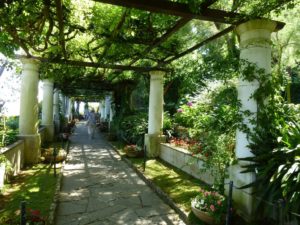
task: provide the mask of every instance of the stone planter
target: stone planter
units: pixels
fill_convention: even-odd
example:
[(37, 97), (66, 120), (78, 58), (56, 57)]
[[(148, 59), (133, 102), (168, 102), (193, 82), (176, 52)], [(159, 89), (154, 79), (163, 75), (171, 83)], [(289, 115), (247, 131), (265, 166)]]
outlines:
[(192, 200), (191, 204), (191, 208), (195, 216), (201, 220), (202, 221), (208, 224), (214, 225), (216, 224), (213, 218), (205, 212), (198, 209), (194, 207), (195, 204)]

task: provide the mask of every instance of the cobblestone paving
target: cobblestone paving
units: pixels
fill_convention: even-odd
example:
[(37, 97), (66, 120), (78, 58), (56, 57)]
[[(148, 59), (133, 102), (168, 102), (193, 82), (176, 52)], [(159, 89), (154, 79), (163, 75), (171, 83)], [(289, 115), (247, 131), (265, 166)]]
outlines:
[(56, 225), (113, 225), (117, 224), (140, 225), (148, 225), (153, 224), (166, 225), (184, 225), (176, 213), (157, 196), (135, 173), (132, 169), (127, 166), (99, 134), (96, 134), (94, 139), (89, 140), (85, 126), (81, 123), (79, 123), (75, 132), (71, 139), (71, 145), (69, 159), (65, 166), (63, 174), (62, 187), (56, 217)]

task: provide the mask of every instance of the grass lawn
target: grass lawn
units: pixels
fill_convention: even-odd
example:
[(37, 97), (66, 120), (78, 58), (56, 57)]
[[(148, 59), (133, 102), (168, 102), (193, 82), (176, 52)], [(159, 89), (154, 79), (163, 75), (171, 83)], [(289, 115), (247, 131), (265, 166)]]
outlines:
[[(0, 195), (0, 225), (6, 225), (19, 224), (20, 218), (20, 211), (19, 209), (21, 201), (26, 201), (28, 208), (36, 210), (40, 210), (41, 214), (44, 218), (47, 218), (52, 201), (54, 196), (57, 179), (53, 174), (54, 172), (52, 167), (51, 169), (49, 164), (39, 164), (30, 168), (26, 168), (22, 173), (15, 177), (14, 180), (5, 186), (4, 191)], [(56, 172), (59, 173), (59, 168)], [(59, 167), (58, 163), (56, 167)]]

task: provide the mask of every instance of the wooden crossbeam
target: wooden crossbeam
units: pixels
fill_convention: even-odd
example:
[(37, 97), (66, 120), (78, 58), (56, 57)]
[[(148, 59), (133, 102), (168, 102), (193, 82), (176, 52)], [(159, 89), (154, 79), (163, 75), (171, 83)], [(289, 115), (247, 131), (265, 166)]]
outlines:
[(63, 13), (62, 4), (61, 0), (55, 0), (57, 16), (58, 20), (59, 30), (59, 42), (61, 46), (64, 57), (67, 58), (66, 47), (65, 47), (64, 30)]
[[(212, 9), (207, 8), (198, 14), (191, 11), (188, 4), (181, 3), (164, 0), (95, 0), (93, 1), (104, 3), (130, 8), (134, 8), (148, 11), (157, 13), (161, 13), (174, 16), (197, 19), (207, 21), (225, 23), (230, 24), (234, 24), (243, 16), (237, 13), (227, 12), (222, 10)], [(210, 5), (216, 1), (207, 1), (204, 5)]]
[(203, 1), (200, 5), (200, 11), (201, 11), (207, 8), (212, 5), (219, 0), (205, 0), (207, 1)]
[(112, 70), (128, 71), (147, 72), (155, 70), (168, 71), (168, 69), (162, 67), (156, 66), (152, 67), (132, 66), (121, 65), (111, 64), (100, 63), (71, 60), (61, 59), (52, 59), (32, 56), (30, 57), (19, 55), (15, 55), (16, 59), (23, 58), (30, 58), (38, 60), (42, 62), (49, 63), (67, 65), (75, 66), (80, 67), (88, 67), (101, 68), (114, 69)]
[(165, 61), (164, 60), (164, 64), (167, 64), (188, 54), (197, 49), (203, 46), (211, 41), (216, 39), (232, 31), (235, 27), (236, 26), (232, 25), (227, 28), (221, 31), (206, 39), (190, 48), (181, 53), (177, 55), (176, 55), (170, 59), (169, 59)]
[(134, 64), (137, 61), (142, 57), (153, 50), (154, 48), (158, 46), (166, 40), (182, 27), (188, 23), (191, 19), (192, 18), (183, 18), (179, 20), (178, 20), (176, 24), (166, 32), (159, 38), (154, 41), (152, 45), (146, 48), (143, 52), (139, 54), (139, 56), (134, 58), (129, 64), (130, 65)]
[(126, 9), (123, 13), (120, 20), (117, 25), (113, 31), (111, 35), (108, 39), (108, 45), (106, 45), (105, 50), (104, 48), (103, 52), (100, 57), (100, 61), (103, 57), (105, 57), (108, 51), (112, 44), (112, 42), (117, 36), (123, 25), (128, 14), (128, 11), (130, 11)]

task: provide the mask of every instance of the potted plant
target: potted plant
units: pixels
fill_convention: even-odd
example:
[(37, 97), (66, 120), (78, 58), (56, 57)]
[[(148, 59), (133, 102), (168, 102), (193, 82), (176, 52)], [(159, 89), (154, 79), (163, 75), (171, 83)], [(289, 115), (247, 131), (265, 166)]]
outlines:
[(214, 191), (208, 191), (201, 189), (200, 189), (199, 193), (196, 197), (192, 199), (191, 203), (191, 207), (194, 214), (201, 220), (209, 224), (219, 224), (223, 220), (226, 213), (226, 197)]

